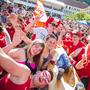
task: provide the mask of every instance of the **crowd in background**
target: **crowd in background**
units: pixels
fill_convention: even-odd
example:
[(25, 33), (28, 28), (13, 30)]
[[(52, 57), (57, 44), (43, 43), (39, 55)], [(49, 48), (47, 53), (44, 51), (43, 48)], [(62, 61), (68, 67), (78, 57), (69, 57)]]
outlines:
[[(10, 4), (12, 3), (0, 2), (0, 48), (0, 58), (5, 59), (1, 54), (5, 54), (5, 53), (12, 58), (17, 62), (21, 63), (19, 64), (24, 64), (29, 67), (30, 70), (32, 75), (35, 75), (37, 71), (42, 70), (40, 71), (47, 70), (48, 62), (49, 64), (50, 60), (56, 59), (57, 50), (56, 52), (54, 49), (59, 48), (63, 48), (64, 50), (67, 54), (63, 55), (62, 54), (62, 58), (66, 58), (67, 55), (68, 57), (69, 61), (66, 60), (62, 65), (60, 64), (64, 61), (59, 62), (59, 60), (56, 60), (58, 68), (62, 68), (62, 69), (66, 70), (72, 66), (76, 69), (78, 75), (84, 85), (86, 89), (87, 90), (89, 90), (90, 88), (90, 72), (89, 74), (90, 66), (89, 59), (90, 57), (88, 52), (87, 54), (85, 50), (87, 45), (89, 45), (90, 39), (90, 26), (85, 25), (80, 23), (77, 21), (70, 20), (66, 20), (59, 18), (48, 16), (48, 18), (46, 22), (44, 24), (46, 25), (43, 27), (39, 27), (35, 26), (35, 23), (41, 18), (39, 17), (33, 18), (33, 13), (32, 9), (25, 9), (25, 7), (24, 6), (19, 4), (14, 5)], [(40, 86), (38, 86), (37, 81), (33, 86), (31, 82), (31, 87), (33, 88), (35, 89)], [(9, 73), (4, 64), (5, 63), (1, 63), (0, 66), (6, 70)], [(1, 78), (4, 77), (2, 74), (4, 74), (4, 72), (6, 72), (1, 69)], [(46, 84), (41, 84), (41, 87), (46, 86)], [(50, 81), (47, 76), (47, 78), (46, 82), (48, 82)], [(51, 76), (47, 73), (44, 73), (44, 75), (47, 74), (45, 77), (48, 75)], [(24, 74), (29, 77), (29, 73), (28, 75)], [(41, 82), (43, 81), (40, 77)], [(13, 48), (17, 50), (12, 50)], [(34, 87), (34, 86), (35, 84), (36, 86), (35, 88)], [(11, 74), (15, 75), (13, 73), (13, 72)], [(16, 84), (18, 80), (16, 82), (14, 81)], [(2, 47), (3, 51), (1, 49)], [(27, 72), (28, 74), (28, 69)], [(22, 74), (18, 75), (19, 76)]]

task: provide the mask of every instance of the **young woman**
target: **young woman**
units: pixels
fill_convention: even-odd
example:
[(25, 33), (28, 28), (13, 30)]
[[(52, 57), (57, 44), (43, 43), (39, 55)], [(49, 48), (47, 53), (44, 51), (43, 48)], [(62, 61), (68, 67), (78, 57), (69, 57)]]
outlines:
[[(13, 27), (15, 28), (15, 30), (14, 37), (13, 35), (13, 40), (11, 44), (3, 48), (4, 52), (6, 53), (16, 61), (20, 63), (26, 64), (30, 69), (31, 70), (33, 74), (35, 74), (37, 70), (38, 65), (39, 67), (40, 59), (41, 55), (44, 49), (45, 45), (43, 41), (38, 39), (34, 41), (33, 41), (27, 37), (25, 33), (23, 32), (19, 26), (19, 24), (15, 23), (16, 24), (18, 24)], [(25, 41), (26, 45), (27, 43), (27, 47), (25, 48), (20, 48), (12, 49), (15, 48), (19, 43), (20, 45), (20, 43), (22, 40)]]
[[(59, 37), (58, 37), (55, 35), (51, 34), (47, 36), (46, 41), (46, 45), (43, 53), (44, 55), (42, 55), (42, 60), (43, 58), (42, 62), (43, 61), (42, 65), (42, 69), (46, 69), (48, 64), (50, 60), (52, 60), (56, 52), (56, 49), (57, 47), (62, 45), (62, 37), (64, 33), (64, 31), (61, 31), (61, 33)], [(45, 53), (46, 54), (44, 54), (44, 53)]]
[(54, 48), (55, 48), (57, 41), (57, 37), (56, 37), (52, 35), (48, 35), (46, 39), (46, 44), (42, 57), (42, 62), (43, 60), (42, 65), (41, 69), (42, 67), (42, 69), (46, 69), (48, 64), (50, 60), (52, 60), (54, 52), (55, 52)]
[[(35, 74), (39, 66), (41, 61), (40, 62), (41, 56), (45, 47), (45, 45), (43, 41), (39, 39), (37, 39), (33, 41), (32, 40), (31, 44), (24, 48), (19, 48), (11, 49), (7, 54), (15, 60), (16, 62), (27, 65), (30, 69), (33, 75), (34, 74)], [(3, 50), (7, 52), (8, 46), (7, 46), (6, 50), (4, 47)], [(10, 48), (11, 47), (12, 48), (14, 46), (12, 42), (11, 46), (8, 47)]]
[(25, 65), (18, 63), (6, 54), (4, 52), (0, 47), (0, 66), (9, 73), (7, 74), (3, 77), (2, 78), (1, 80), (0, 78), (0, 90), (8, 90), (6, 89), (11, 90), (29, 90), (30, 88), (39, 87), (40, 87), (40, 88), (45, 86), (51, 81), (52, 77), (53, 76), (49, 73), (51, 72), (46, 71), (38, 72), (36, 75), (32, 76), (32, 79), (31, 76), (30, 69)]

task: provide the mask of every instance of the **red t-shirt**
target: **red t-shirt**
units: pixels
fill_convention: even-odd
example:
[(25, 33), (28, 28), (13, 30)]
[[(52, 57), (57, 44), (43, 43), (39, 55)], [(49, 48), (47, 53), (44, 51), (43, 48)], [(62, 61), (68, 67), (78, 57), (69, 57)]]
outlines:
[(87, 85), (87, 90), (90, 90), (90, 44), (89, 42), (88, 47), (86, 53), (87, 51), (87, 56), (86, 54), (88, 61), (85, 65), (84, 68), (87, 70), (83, 73), (87, 72), (89, 78), (88, 87)]
[(6, 38), (4, 32), (3, 32), (1, 33), (0, 34), (0, 47), (2, 48), (6, 46)]
[(90, 43), (88, 43), (87, 48), (87, 50), (85, 54), (86, 54), (88, 60), (90, 60)]
[[(73, 58), (75, 62), (73, 65), (74, 67), (82, 58), (82, 56), (85, 52), (85, 46), (80, 40), (79, 42), (76, 46), (72, 44), (74, 43), (71, 43), (68, 47), (68, 53), (69, 55), (74, 51), (79, 48), (83, 48), (82, 49), (79, 54), (75, 57)], [(87, 77), (88, 77), (88, 74), (85, 68), (81, 68), (83, 69), (77, 70), (77, 72), (80, 78)]]
[(69, 31), (63, 39), (63, 42), (64, 46), (63, 44), (64, 49), (68, 52), (66, 53), (70, 52), (67, 50), (73, 45), (72, 38), (72, 33), (70, 32)]
[(74, 51), (79, 48), (81, 48), (85, 47), (84, 42), (83, 44), (80, 40), (79, 43), (75, 46), (74, 44), (73, 46), (73, 42), (69, 47), (69, 52), (68, 53), (69, 55)]
[(24, 84), (16, 84), (11, 81), (8, 77), (8, 75), (4, 76), (4, 77), (0, 79), (0, 90), (30, 90), (30, 76), (28, 79)]

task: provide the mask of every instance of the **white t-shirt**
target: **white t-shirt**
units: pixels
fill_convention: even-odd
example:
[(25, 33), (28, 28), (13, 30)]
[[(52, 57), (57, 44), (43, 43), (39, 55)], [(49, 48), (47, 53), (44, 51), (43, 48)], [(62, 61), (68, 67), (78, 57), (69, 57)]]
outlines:
[(36, 33), (36, 39), (40, 39), (44, 40), (48, 34), (48, 30), (42, 27), (37, 27), (39, 28), (34, 28), (33, 31), (35, 35)]

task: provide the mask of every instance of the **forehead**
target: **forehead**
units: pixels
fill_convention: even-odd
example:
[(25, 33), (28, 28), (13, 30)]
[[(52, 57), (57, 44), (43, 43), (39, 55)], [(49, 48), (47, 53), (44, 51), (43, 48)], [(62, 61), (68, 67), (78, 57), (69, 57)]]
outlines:
[(42, 43), (35, 43), (32, 45), (41, 46), (44, 44)]
[(50, 22), (56, 24), (57, 24), (57, 21), (53, 20), (55, 21)]
[(75, 34), (71, 36), (74, 38), (75, 37), (79, 37), (79, 36)]
[(42, 48), (44, 47), (40, 44), (33, 44), (32, 47), (41, 48)]
[(54, 38), (50, 38), (47, 42), (47, 43), (54, 44), (58, 41)]

